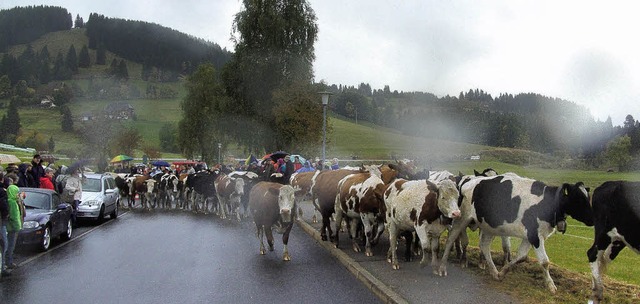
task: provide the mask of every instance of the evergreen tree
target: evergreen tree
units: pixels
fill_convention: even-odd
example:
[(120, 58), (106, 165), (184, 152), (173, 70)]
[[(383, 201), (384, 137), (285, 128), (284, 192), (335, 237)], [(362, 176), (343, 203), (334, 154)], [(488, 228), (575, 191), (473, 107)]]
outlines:
[(62, 131), (67, 132), (73, 132), (73, 120), (71, 112), (69, 108), (65, 105), (61, 107), (61, 108), (62, 115), (61, 126)]
[(0, 76), (0, 98), (2, 98), (6, 97), (10, 95), (11, 87), (11, 83), (8, 76), (7, 75), (4, 75)]
[(109, 72), (110, 74), (115, 76), (118, 77), (119, 71), (119, 67), (118, 60), (115, 58), (113, 58), (110, 65)]
[(65, 63), (62, 53), (58, 53), (57, 57), (56, 55), (56, 60), (54, 64), (53, 73), (53, 79), (58, 80), (67, 80), (71, 78), (72, 73), (71, 71)]
[(50, 136), (49, 140), (47, 146), (48, 144), (48, 151), (52, 152), (52, 154), (55, 149), (55, 142), (53, 136)]
[(129, 78), (129, 76), (127, 66), (125, 60), (120, 60), (118, 67), (118, 73), (117, 73), (119, 78), (128, 80)]
[(74, 46), (75, 45), (71, 45), (67, 53), (66, 61), (66, 65), (71, 72), (76, 73), (78, 72), (78, 62), (77, 53)]
[(90, 67), (90, 57), (88, 49), (89, 48), (85, 45), (84, 45), (80, 52), (78, 60), (78, 66), (83, 68), (87, 68)]
[(7, 111), (6, 118), (4, 121), (4, 129), (3, 131), (9, 134), (17, 135), (21, 127), (20, 118), (17, 107), (17, 99), (12, 99), (10, 103)]
[(74, 27), (77, 28), (83, 28), (84, 26), (84, 22), (82, 18), (81, 18), (78, 13), (77, 15), (74, 23)]
[(103, 43), (98, 43), (98, 45), (96, 53), (96, 64), (99, 65), (105, 65), (106, 63), (106, 52), (105, 47)]

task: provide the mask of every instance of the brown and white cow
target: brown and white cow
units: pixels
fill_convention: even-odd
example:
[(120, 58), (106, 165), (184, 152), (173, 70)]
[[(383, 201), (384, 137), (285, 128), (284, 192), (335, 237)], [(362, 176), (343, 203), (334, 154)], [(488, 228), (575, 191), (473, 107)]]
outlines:
[(321, 239), (325, 241), (329, 238), (333, 238), (333, 233), (330, 224), (330, 219), (335, 210), (335, 200), (338, 190), (338, 184), (341, 179), (348, 175), (359, 172), (359, 171), (339, 169), (340, 170), (323, 170), (316, 176), (311, 188), (312, 198), (316, 208), (322, 216)]
[[(593, 224), (593, 215), (589, 200), (588, 188), (581, 182), (572, 185), (564, 183), (561, 187), (548, 186), (541, 182), (531, 179), (523, 178), (513, 174), (507, 174), (490, 177), (479, 177), (471, 180), (462, 186), (460, 192), (462, 200), (460, 218), (453, 222), (453, 227), (448, 238), (438, 274), (446, 277), (446, 265), (448, 256), (454, 241), (459, 235), (461, 231), (473, 223), (475, 227), (481, 229), (479, 246), (489, 267), (492, 276), (497, 280), (501, 280), (511, 267), (526, 258), (529, 250), (533, 246), (537, 257), (544, 270), (544, 280), (549, 290), (554, 294), (557, 289), (549, 273), (549, 259), (546, 253), (544, 245), (545, 240), (560, 224), (565, 223), (565, 216), (569, 215), (589, 226)], [(506, 265), (498, 273), (491, 256), (490, 245), (495, 236), (508, 236), (517, 237), (522, 239), (516, 258)]]
[(137, 175), (132, 177), (127, 178), (126, 181), (130, 190), (130, 194), (129, 195), (131, 198), (135, 198), (136, 194), (138, 195), (141, 203), (142, 208), (148, 208), (147, 204), (148, 198), (148, 189), (147, 182), (151, 177), (147, 175)]
[(339, 245), (339, 232), (342, 221), (344, 215), (347, 221), (354, 251), (360, 253), (360, 248), (357, 241), (357, 229), (360, 223), (363, 225), (366, 244), (365, 251), (365, 256), (374, 256), (371, 247), (377, 243), (379, 238), (384, 231), (384, 220), (385, 212), (384, 197), (385, 185), (382, 179), (380, 170), (376, 167), (370, 167), (368, 172), (357, 173), (348, 175), (339, 181), (338, 186), (338, 193), (335, 199), (336, 225), (335, 243), (336, 249)]
[(257, 230), (256, 234), (260, 242), (260, 254), (264, 255), (266, 252), (263, 241), (263, 234), (266, 234), (267, 241), (269, 246), (269, 251), (273, 251), (274, 241), (272, 231), (272, 226), (276, 228), (278, 232), (283, 234), (283, 242), (284, 246), (283, 255), (283, 260), (287, 262), (291, 260), (288, 250), (288, 243), (289, 235), (294, 223), (295, 215), (295, 205), (294, 188), (289, 185), (283, 185), (279, 183), (267, 182), (262, 181), (256, 184), (251, 190), (249, 200), (249, 205)]
[(234, 212), (237, 216), (239, 222), (241, 219), (241, 214), (238, 210), (241, 204), (241, 199), (244, 194), (244, 180), (241, 178), (232, 178), (221, 172), (215, 179), (214, 184), (218, 201), (217, 212), (222, 219), (226, 219), (227, 213), (230, 217)]
[[(291, 176), (289, 184), (297, 190), (295, 195), (296, 201), (296, 205), (299, 207), (298, 212), (298, 217), (302, 217), (302, 210), (300, 206), (302, 201), (312, 199), (311, 193), (311, 189), (316, 176), (322, 171), (312, 171), (308, 172), (295, 173)], [(317, 210), (314, 207), (314, 212), (312, 220), (315, 224), (317, 222), (317, 218), (316, 214)]]
[(390, 185), (385, 192), (386, 219), (390, 243), (390, 247), (387, 256), (388, 260), (392, 265), (393, 269), (400, 269), (397, 257), (397, 238), (401, 231), (415, 231), (421, 241), (422, 255), (421, 266), (426, 266), (427, 252), (431, 249), (432, 260), (431, 264), (435, 273), (437, 265), (437, 256), (440, 236), (448, 227), (447, 222), (442, 218), (456, 218), (460, 216), (458, 205), (459, 192), (455, 183), (446, 178), (436, 183), (429, 180), (408, 181), (400, 179)]
[(634, 252), (640, 255), (640, 233), (638, 229), (640, 225), (640, 182), (616, 181), (607, 181), (594, 190), (592, 203), (595, 231), (594, 243), (587, 253), (592, 275), (593, 303), (598, 303), (603, 300), (603, 288), (602, 276), (605, 272), (607, 264), (614, 260), (621, 250), (628, 246)]

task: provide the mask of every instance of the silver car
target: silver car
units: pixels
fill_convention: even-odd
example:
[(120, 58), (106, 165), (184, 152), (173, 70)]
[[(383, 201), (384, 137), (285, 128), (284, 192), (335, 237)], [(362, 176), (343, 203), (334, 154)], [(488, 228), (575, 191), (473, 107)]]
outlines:
[(96, 219), (101, 222), (107, 214), (113, 219), (117, 218), (118, 214), (118, 203), (119, 197), (114, 178), (109, 174), (105, 174), (87, 173), (82, 182), (82, 197), (80, 205), (78, 207), (77, 218), (87, 218)]

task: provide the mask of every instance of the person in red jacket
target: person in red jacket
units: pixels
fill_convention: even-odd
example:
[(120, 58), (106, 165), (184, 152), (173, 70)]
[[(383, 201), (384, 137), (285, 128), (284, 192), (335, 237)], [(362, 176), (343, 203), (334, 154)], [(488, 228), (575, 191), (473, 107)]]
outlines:
[(46, 168), (44, 176), (40, 178), (40, 188), (55, 190), (53, 183), (54, 170), (51, 168)]

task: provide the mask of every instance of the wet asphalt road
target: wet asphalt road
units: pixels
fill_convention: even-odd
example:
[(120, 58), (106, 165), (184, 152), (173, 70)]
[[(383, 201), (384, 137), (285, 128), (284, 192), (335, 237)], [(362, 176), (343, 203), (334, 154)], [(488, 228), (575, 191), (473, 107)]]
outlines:
[(259, 256), (259, 244), (255, 234), (255, 226), (248, 220), (242, 222), (223, 220), (211, 215), (195, 215), (189, 212), (152, 212), (129, 212), (78, 237), (78, 233), (71, 241), (21, 265), (12, 276), (0, 280), (0, 303), (7, 303), (312, 303), (379, 303), (380, 301), (327, 252), (297, 226), (292, 229), (289, 245), (292, 262), (283, 262), (281, 235), (276, 234), (275, 251), (263, 256)]

